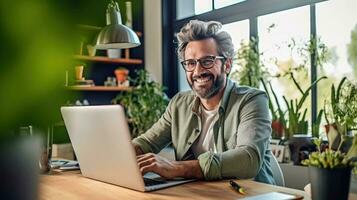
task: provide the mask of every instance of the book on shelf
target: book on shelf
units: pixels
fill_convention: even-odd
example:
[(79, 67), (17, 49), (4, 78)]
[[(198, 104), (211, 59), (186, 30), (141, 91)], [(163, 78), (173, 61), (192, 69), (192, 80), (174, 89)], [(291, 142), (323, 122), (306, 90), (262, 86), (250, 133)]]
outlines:
[(75, 80), (73, 85), (71, 86), (80, 87), (90, 87), (95, 86), (94, 81), (92, 80)]

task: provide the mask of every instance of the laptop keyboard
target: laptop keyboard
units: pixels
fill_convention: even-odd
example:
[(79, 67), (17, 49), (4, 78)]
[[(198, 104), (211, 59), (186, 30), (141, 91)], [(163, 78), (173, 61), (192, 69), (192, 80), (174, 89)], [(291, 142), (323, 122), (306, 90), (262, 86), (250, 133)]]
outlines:
[(144, 180), (145, 186), (150, 186), (162, 184), (166, 183), (166, 181), (162, 180), (156, 180), (148, 178), (145, 178), (144, 176)]

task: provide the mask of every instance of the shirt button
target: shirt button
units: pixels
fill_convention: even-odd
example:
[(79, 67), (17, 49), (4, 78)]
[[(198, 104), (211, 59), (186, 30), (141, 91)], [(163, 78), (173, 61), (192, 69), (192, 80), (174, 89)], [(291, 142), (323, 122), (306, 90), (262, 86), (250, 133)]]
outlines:
[(195, 129), (195, 132), (198, 133), (201, 131), (199, 129)]
[(192, 143), (193, 142), (188, 142), (188, 145), (191, 145)]

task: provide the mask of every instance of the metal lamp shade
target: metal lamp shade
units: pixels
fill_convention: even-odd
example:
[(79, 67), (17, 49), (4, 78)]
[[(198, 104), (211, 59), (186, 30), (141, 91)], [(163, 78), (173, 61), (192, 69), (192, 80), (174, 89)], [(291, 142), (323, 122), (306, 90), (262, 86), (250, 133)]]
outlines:
[(140, 45), (141, 44), (138, 37), (135, 32), (128, 27), (122, 24), (121, 15), (117, 4), (117, 10), (112, 8), (108, 8), (106, 14), (106, 27), (102, 28), (96, 39), (96, 49), (113, 49), (132, 48)]
[(96, 44), (96, 49), (114, 49), (131, 48), (139, 46), (141, 44), (138, 37), (134, 31), (133, 31), (128, 27), (124, 25), (120, 24), (112, 24), (105, 26), (100, 32), (97, 37)]

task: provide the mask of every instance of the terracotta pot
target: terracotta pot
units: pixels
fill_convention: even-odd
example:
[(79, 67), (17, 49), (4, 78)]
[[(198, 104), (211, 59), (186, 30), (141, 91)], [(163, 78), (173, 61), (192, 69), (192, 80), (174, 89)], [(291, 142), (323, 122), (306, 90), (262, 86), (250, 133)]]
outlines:
[(122, 83), (127, 80), (129, 72), (129, 70), (125, 69), (117, 69), (116, 71), (115, 69), (115, 74), (118, 82), (121, 83)]
[(274, 139), (280, 138), (278, 139), (282, 138), (284, 130), (284, 126), (280, 123), (281, 122), (277, 120), (273, 120), (271, 125), (272, 129), (273, 135), (272, 135)]

